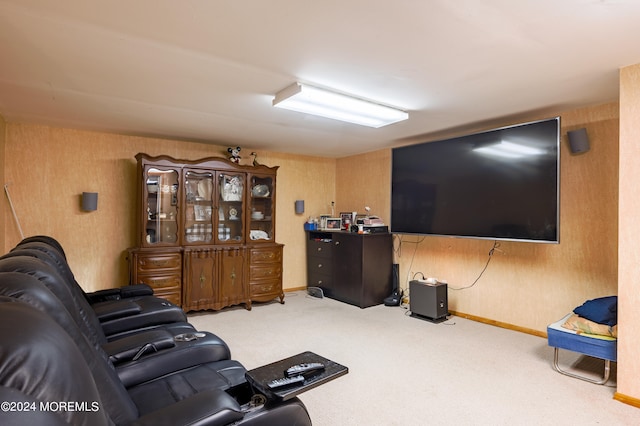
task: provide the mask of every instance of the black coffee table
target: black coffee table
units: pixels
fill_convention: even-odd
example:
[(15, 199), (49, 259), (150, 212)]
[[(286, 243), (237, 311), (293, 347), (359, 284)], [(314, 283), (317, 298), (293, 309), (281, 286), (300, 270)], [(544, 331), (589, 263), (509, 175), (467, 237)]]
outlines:
[[(245, 375), (248, 381), (254, 389), (272, 399), (278, 399), (284, 401), (288, 400), (306, 391), (314, 388), (335, 379), (348, 373), (348, 368), (342, 365), (311, 352), (307, 351), (293, 356), (246, 372)], [(271, 380), (283, 378), (285, 370), (294, 365), (319, 362), (324, 364), (325, 368), (317, 373), (306, 378), (305, 382), (301, 384), (283, 388), (269, 389), (267, 385)]]

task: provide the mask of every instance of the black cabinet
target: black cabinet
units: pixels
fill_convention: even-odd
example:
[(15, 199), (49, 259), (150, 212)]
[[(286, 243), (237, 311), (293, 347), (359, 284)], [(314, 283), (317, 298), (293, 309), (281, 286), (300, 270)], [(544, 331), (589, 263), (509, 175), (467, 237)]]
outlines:
[(339, 231), (307, 231), (307, 286), (312, 287), (318, 287), (322, 289), (325, 296), (363, 308), (383, 303), (384, 298), (390, 295), (392, 291), (392, 267), (393, 259), (391, 234), (386, 233), (374, 234), (361, 234)]

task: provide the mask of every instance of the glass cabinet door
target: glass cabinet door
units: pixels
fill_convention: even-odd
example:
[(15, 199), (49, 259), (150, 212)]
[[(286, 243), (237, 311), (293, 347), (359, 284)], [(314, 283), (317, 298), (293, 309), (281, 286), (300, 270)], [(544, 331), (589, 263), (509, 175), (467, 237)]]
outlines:
[(249, 207), (250, 211), (249, 226), (250, 239), (253, 241), (273, 241), (274, 237), (274, 223), (273, 221), (275, 189), (272, 176), (262, 176), (253, 175), (250, 179), (251, 189)]
[(156, 168), (149, 168), (146, 172), (145, 178), (146, 188), (146, 224), (145, 228), (146, 236), (146, 242), (149, 244), (173, 244), (177, 243), (178, 237), (178, 171), (174, 170), (163, 170)]
[(185, 243), (210, 243), (213, 239), (213, 211), (214, 189), (214, 177), (212, 172), (199, 172), (190, 170), (185, 172), (185, 180), (184, 184), (185, 198), (185, 227), (183, 236)]
[(222, 172), (218, 174), (218, 189), (219, 197), (217, 209), (218, 221), (218, 225), (216, 235), (216, 240), (220, 243), (243, 242), (244, 238), (244, 229), (243, 225), (244, 217), (244, 185), (245, 175)]

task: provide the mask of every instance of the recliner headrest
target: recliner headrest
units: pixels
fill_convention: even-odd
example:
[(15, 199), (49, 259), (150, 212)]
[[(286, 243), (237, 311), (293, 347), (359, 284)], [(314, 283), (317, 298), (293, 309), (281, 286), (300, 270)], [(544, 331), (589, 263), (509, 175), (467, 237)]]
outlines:
[(50, 236), (44, 235), (34, 235), (36, 236), (31, 236), (23, 238), (17, 246), (32, 242), (39, 242), (44, 243), (59, 251), (66, 260), (66, 254), (61, 244), (54, 238)]
[(82, 329), (85, 335), (91, 339), (93, 343), (104, 344), (107, 339), (101, 331), (101, 327), (98, 319), (86, 301), (83, 296), (74, 296), (71, 291), (70, 287), (59, 274), (54, 267), (39, 259), (40, 255), (46, 256), (46, 254), (41, 254), (36, 250), (25, 250), (11, 252), (0, 258), (0, 272), (18, 272), (30, 275), (36, 278), (52, 292), (62, 303), (74, 318), (76, 322)]

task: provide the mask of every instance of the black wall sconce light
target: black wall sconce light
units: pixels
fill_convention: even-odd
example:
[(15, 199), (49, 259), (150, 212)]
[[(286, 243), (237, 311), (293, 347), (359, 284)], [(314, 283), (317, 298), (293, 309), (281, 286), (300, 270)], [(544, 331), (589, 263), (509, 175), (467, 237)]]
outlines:
[(94, 192), (82, 192), (82, 210), (87, 211), (93, 211), (97, 210), (98, 198), (98, 193)]
[(590, 147), (589, 139), (587, 133), (586, 128), (580, 128), (580, 129), (568, 131), (567, 133), (571, 154), (580, 154), (589, 151)]

